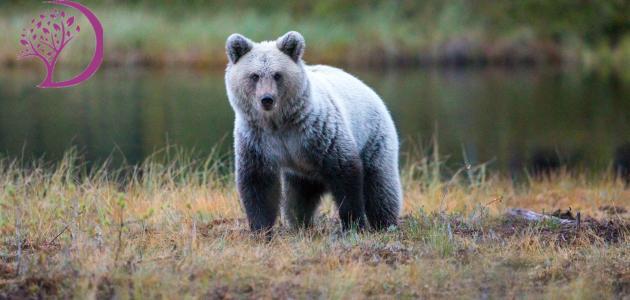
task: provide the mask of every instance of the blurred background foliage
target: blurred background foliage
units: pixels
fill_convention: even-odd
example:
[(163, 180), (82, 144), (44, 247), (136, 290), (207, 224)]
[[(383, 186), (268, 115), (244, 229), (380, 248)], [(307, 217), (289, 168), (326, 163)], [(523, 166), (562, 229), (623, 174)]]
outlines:
[[(615, 68), (630, 66), (630, 1), (618, 0), (556, 0), (489, 1), (437, 0), (415, 1), (409, 0), (387, 1), (330, 0), (312, 1), (229, 1), (133, 0), (129, 1), (113, 0), (99, 1), (87, 0), (82, 2), (94, 9), (105, 25), (108, 51), (107, 64), (157, 65), (180, 64), (203, 67), (224, 66), (223, 48), (225, 39), (230, 33), (239, 32), (255, 40), (272, 39), (289, 30), (300, 30), (305, 36), (308, 44), (307, 59), (318, 62), (360, 66), (435, 64), (459, 65), (577, 63), (588, 66)], [(36, 8), (44, 9), (40, 3), (9, 0), (0, 5), (1, 11), (0, 31), (5, 33), (0, 40), (0, 57), (4, 64), (14, 65), (18, 32)], [(83, 64), (90, 56), (91, 39), (82, 39), (81, 46), (71, 47), (63, 60), (67, 63)]]
[[(409, 0), (377, 1), (373, 0), (263, 1), (235, 0), (231, 1), (173, 0), (86, 0), (81, 2), (93, 8), (101, 18), (106, 28), (108, 52), (107, 62), (113, 64), (182, 64), (198, 66), (221, 66), (226, 62), (223, 53), (224, 40), (230, 33), (239, 32), (257, 40), (272, 39), (289, 30), (299, 30), (306, 36), (308, 46), (307, 59), (318, 62), (362, 66), (433, 64), (517, 64), (577, 62), (589, 66), (624, 68), (630, 65), (630, 0), (521, 0), (517, 1)], [(17, 35), (35, 9), (44, 7), (37, 1), (4, 0), (0, 6), (0, 32), (4, 32), (0, 41), (0, 58), (6, 64), (14, 64)], [(90, 39), (81, 39), (83, 44), (67, 52), (65, 61), (82, 63), (89, 55)]]

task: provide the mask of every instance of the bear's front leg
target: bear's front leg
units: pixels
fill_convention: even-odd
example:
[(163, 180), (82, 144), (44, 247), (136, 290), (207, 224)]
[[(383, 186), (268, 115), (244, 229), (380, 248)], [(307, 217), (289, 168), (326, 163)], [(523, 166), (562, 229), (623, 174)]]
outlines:
[(245, 210), (251, 231), (270, 233), (278, 214), (281, 192), (279, 172), (278, 167), (265, 160), (260, 150), (255, 147), (247, 147), (253, 143), (242, 143), (237, 141), (236, 158), (236, 180), (238, 193)]
[(328, 184), (338, 207), (340, 219), (344, 230), (356, 228), (361, 230), (365, 228), (365, 206), (363, 194), (363, 170), (362, 163), (358, 156), (352, 157), (339, 157), (328, 160), (325, 168), (327, 172)]

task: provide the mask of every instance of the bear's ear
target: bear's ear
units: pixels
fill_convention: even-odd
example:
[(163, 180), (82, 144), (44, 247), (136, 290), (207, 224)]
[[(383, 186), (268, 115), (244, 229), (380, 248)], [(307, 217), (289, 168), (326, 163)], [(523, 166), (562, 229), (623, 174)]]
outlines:
[(298, 62), (302, 57), (304, 52), (305, 46), (305, 41), (303, 37), (300, 33), (294, 31), (290, 31), (278, 39), (276, 42), (278, 49), (287, 55), (292, 58), (293, 61)]
[(227, 55), (231, 63), (235, 63), (244, 55), (250, 51), (253, 47), (253, 42), (242, 35), (238, 34), (233, 34), (228, 37), (226, 44), (226, 49)]

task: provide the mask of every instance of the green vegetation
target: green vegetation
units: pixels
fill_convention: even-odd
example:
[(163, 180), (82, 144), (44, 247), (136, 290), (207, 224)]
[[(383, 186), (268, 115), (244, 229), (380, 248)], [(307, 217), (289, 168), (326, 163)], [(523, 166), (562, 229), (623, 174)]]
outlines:
[[(272, 39), (289, 30), (300, 30), (307, 38), (307, 59), (314, 62), (363, 66), (426, 64), (484, 64), (579, 63), (588, 66), (627, 69), (630, 59), (629, 2), (621, 0), (581, 1), (562, 0), (490, 1), (437, 0), (419, 1), (360, 1), (356, 0), (334, 1), (254, 1), (112, 1), (82, 1), (92, 7), (100, 17), (106, 29), (107, 64), (138, 64), (149, 65), (182, 64), (192, 66), (223, 67), (225, 61), (223, 48), (226, 37), (232, 32), (240, 32), (256, 40)], [(40, 5), (9, 1), (0, 6), (0, 60), (7, 64), (14, 64), (18, 46), (17, 38), (21, 29)], [(90, 39), (79, 39), (65, 54), (64, 62), (82, 65), (90, 54)]]
[[(383, 232), (340, 232), (332, 201), (325, 201), (313, 229), (297, 232), (278, 226), (272, 240), (268, 241), (249, 232), (229, 175), (223, 169), (230, 164), (214, 157), (198, 162), (168, 151), (150, 159), (140, 166), (110, 170), (105, 167), (87, 171), (72, 152), (55, 166), (4, 160), (0, 162), (0, 297), (57, 298), (309, 298), (388, 297), (455, 298), (619, 298), (630, 293), (629, 226), (630, 191), (611, 179), (591, 180), (564, 174), (518, 187), (508, 180), (486, 174), (478, 167), (472, 175), (458, 174), (447, 180), (442, 180), (439, 158), (416, 159), (404, 167), (405, 207), (400, 227)], [(570, 208), (583, 215), (581, 227), (560, 225), (556, 222), (526, 222), (506, 217), (502, 212), (509, 207), (524, 207), (538, 211)]]

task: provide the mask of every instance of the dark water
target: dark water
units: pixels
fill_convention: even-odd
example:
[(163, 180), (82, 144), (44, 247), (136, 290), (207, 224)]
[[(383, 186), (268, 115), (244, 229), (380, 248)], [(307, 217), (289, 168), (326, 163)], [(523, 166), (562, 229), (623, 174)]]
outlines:
[[(463, 152), (472, 164), (490, 162), (490, 167), (501, 170), (519, 169), (529, 164), (565, 164), (601, 169), (611, 165), (616, 148), (630, 141), (630, 85), (613, 75), (598, 75), (548, 69), (472, 69), (462, 71), (448, 70), (362, 71), (354, 72), (377, 91), (385, 100), (395, 120), (406, 151), (412, 143), (426, 143), (437, 133), (441, 153), (447, 157), (450, 165), (455, 167), (463, 165)], [(225, 96), (222, 72), (178, 70), (109, 69), (102, 71), (90, 81), (78, 87), (59, 90), (41, 90), (34, 87), (40, 79), (38, 70), (0, 70), (0, 151), (3, 156), (32, 158), (41, 157), (53, 161), (60, 158), (66, 150), (76, 145), (88, 161), (97, 162), (113, 156), (116, 162), (137, 163), (168, 144), (196, 150), (199, 155), (205, 155), (222, 140), (222, 152), (230, 149), (233, 114)]]

